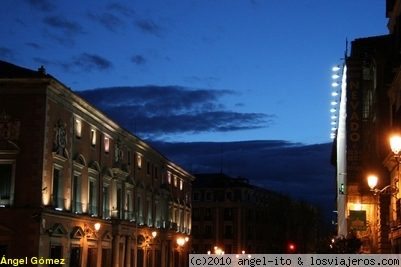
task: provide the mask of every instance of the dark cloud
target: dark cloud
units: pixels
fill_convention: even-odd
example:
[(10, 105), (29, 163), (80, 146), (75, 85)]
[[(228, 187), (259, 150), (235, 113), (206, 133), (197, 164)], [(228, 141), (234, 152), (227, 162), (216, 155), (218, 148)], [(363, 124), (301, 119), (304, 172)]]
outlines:
[(161, 27), (152, 20), (150, 19), (140, 19), (142, 20), (137, 20), (135, 24), (142, 32), (160, 37), (161, 35)]
[(108, 60), (98, 55), (92, 54), (84, 53), (73, 59), (72, 63), (70, 65), (81, 68), (82, 69), (86, 71), (99, 70), (106, 70), (112, 68), (112, 63)]
[(39, 63), (45, 63), (46, 65), (51, 64), (61, 67), (66, 71), (71, 72), (79, 72), (86, 71), (84, 72), (99, 71), (104, 71), (112, 68), (113, 66), (109, 60), (98, 55), (86, 53), (83, 53), (77, 56), (66, 62), (58, 61), (48, 61), (41, 58), (34, 58), (35, 61)]
[(330, 213), (334, 206), (335, 190), (335, 172), (330, 163), (331, 148), (332, 144), (324, 144), (306, 145), (281, 141), (245, 141), (243, 142), (231, 142), (223, 143), (205, 142), (183, 143), (151, 142), (153, 146), (169, 158), (192, 173), (215, 173), (221, 171), (234, 177), (243, 177), (249, 179), (252, 184), (283, 193), (321, 206)]
[(124, 25), (124, 23), (118, 16), (111, 13), (106, 12), (101, 14), (88, 13), (88, 17), (94, 21), (98, 22), (99, 23), (104, 27), (109, 30), (114, 32), (118, 29)]
[(27, 42), (26, 45), (32, 48), (37, 49), (42, 49), (42, 46), (36, 43), (32, 42)]
[(139, 65), (144, 65), (146, 63), (146, 59), (141, 55), (135, 55), (131, 57), (131, 61), (136, 64)]
[(52, 28), (57, 30), (61, 30), (65, 33), (70, 34), (75, 34), (84, 33), (83, 29), (81, 25), (73, 21), (71, 21), (60, 16), (51, 16), (44, 18), (43, 21), (46, 25)]
[(132, 9), (126, 6), (116, 2), (114, 3), (112, 3), (107, 6), (107, 9), (111, 11), (114, 11), (118, 13), (127, 17), (133, 17), (131, 16), (135, 15), (135, 11)]
[(9, 59), (13, 59), (15, 55), (15, 51), (7, 47), (0, 47), (0, 57)]
[[(233, 91), (225, 90), (190, 89), (176, 86), (168, 86), (164, 87), (156, 86), (144, 86), (142, 87), (120, 87), (99, 89), (77, 92), (82, 96), (99, 108), (127, 129), (145, 138), (153, 138), (156, 136), (163, 138), (172, 134), (180, 133), (219, 132), (226, 132), (267, 127), (271, 124), (275, 117), (271, 115), (260, 113), (242, 113), (226, 110), (223, 105), (219, 103), (220, 98), (226, 95), (233, 94)], [(113, 102), (110, 101), (110, 95), (113, 95)]]
[(25, 0), (25, 2), (29, 4), (32, 7), (38, 10), (45, 12), (50, 12), (55, 10), (56, 8), (52, 1), (48, 0)]

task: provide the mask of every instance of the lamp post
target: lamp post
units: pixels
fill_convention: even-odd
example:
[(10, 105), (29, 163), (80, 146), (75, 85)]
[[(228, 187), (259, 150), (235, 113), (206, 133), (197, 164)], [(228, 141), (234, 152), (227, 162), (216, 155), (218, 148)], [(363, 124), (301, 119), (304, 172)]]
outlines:
[(378, 177), (375, 175), (369, 175), (367, 178), (367, 182), (370, 188), (374, 195), (389, 194), (393, 195), (397, 193), (398, 191), (398, 189), (390, 184), (386, 186), (381, 189), (376, 188), (378, 181)]

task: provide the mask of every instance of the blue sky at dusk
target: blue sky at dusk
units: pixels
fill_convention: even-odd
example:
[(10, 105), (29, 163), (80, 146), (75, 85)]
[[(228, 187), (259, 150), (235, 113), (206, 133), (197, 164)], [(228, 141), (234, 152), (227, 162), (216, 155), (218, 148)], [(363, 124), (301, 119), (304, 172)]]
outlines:
[(330, 127), (329, 123), (331, 67), (342, 62), (346, 40), (387, 33), (384, 0), (340, 0), (334, 1), (306, 0), (191, 0), (102, 1), (1, 0), (0, 31), (3, 37), (0, 46), (0, 59), (32, 69), (45, 65), (47, 72), (75, 91), (80, 91), (109, 114), (113, 114), (121, 124), (141, 137), (169, 141), (214, 141), (280, 140), (310, 144), (329, 142)]

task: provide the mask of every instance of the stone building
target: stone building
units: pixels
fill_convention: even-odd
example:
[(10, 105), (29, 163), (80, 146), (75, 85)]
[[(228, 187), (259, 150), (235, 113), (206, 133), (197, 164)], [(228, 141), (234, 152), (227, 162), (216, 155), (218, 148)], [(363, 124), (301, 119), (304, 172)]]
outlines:
[(123, 129), (117, 124), (45, 71), (43, 66), (36, 71), (23, 68), (0, 60), (0, 254), (7, 258), (40, 257), (47, 259), (64, 259), (69, 266), (118, 266), (149, 267), (187, 266), (188, 241), (191, 233), (191, 188), (194, 177), (189, 173), (169, 160), (139, 138)]
[(230, 254), (248, 253), (253, 254), (307, 252), (316, 252), (319, 246), (318, 242), (322, 234), (320, 215), (317, 209), (309, 204), (296, 201), (278, 193), (250, 184), (248, 180), (243, 178), (233, 178), (221, 173), (206, 173), (204, 174), (195, 174), (196, 179), (193, 186), (192, 202), (193, 206), (192, 217), (192, 246), (195, 253), (217, 253), (221, 251)]
[(339, 123), (335, 141), (335, 162), (337, 173), (337, 189), (338, 235), (344, 237), (354, 233), (362, 242), (362, 252), (371, 253), (401, 252), (401, 211), (400, 206), (401, 200), (399, 171), (400, 155), (390, 144), (390, 138), (400, 134), (401, 124), (401, 59), (400, 55), (401, 47), (401, 1), (386, 0), (386, 15), (388, 22), (389, 33), (385, 35), (360, 38), (351, 42), (350, 54), (346, 56), (343, 69), (343, 78), (339, 111)]

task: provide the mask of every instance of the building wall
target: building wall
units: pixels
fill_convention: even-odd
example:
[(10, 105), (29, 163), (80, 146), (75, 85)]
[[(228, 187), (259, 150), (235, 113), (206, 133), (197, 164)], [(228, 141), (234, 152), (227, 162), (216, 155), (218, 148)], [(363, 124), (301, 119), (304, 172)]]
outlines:
[(217, 174), (197, 174), (193, 189), (193, 207), (192, 222), (193, 248), (195, 253), (216, 253), (215, 246), (221, 249), (226, 253), (238, 254), (243, 253), (277, 253), (296, 252), (287, 250), (290, 243), (296, 244), (296, 251), (301, 253), (318, 251), (317, 243), (319, 239), (319, 214), (314, 208), (306, 204), (297, 202), (277, 193), (249, 184), (246, 179), (235, 179), (219, 173)]
[[(31, 70), (27, 78), (13, 78), (3, 77), (0, 81), (0, 105), (8, 119), (0, 122), (0, 131), (14, 119), (19, 129), (19, 136), (10, 138), (7, 134), (0, 135), (0, 164), (12, 162), (15, 169), (12, 191), (13, 200), (2, 200), (0, 211), (0, 249), (6, 257), (25, 257), (62, 258), (73, 266), (185, 266), (189, 245), (186, 241), (178, 245), (177, 239), (189, 237), (191, 232), (191, 184), (194, 177), (159, 153), (137, 137), (126, 131), (52, 77), (40, 75)], [(100, 225), (100, 229), (95, 229), (96, 222)], [(8, 169), (1, 169), (5, 174)]]

